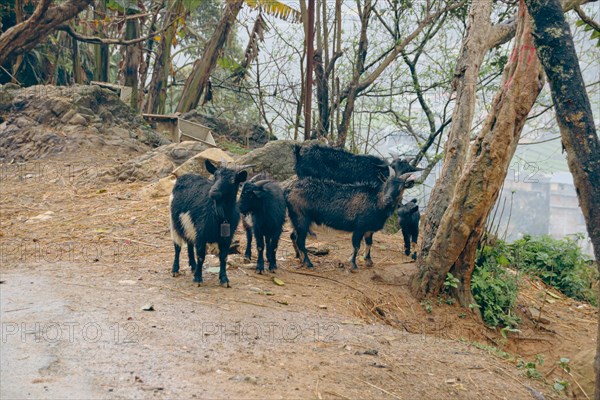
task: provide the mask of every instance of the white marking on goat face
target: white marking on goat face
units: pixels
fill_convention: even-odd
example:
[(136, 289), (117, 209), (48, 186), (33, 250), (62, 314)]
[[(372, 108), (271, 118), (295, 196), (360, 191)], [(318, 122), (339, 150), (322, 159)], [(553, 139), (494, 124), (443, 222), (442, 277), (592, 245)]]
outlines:
[(181, 223), (183, 227), (184, 233), (186, 239), (191, 242), (195, 242), (196, 238), (196, 230), (190, 214), (189, 212), (179, 214), (179, 218)]

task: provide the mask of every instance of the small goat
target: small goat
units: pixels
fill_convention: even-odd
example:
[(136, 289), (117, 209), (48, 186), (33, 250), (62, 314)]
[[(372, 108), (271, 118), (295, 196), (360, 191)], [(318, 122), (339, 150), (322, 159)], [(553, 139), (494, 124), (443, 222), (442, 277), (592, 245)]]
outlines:
[[(414, 199), (407, 203), (399, 206), (397, 212), (399, 225), (404, 239), (404, 243), (405, 255), (409, 255), (411, 252), (411, 242), (414, 243), (414, 247), (415, 249), (418, 240), (420, 216), (419, 207), (417, 204), (417, 199)], [(416, 260), (417, 256), (416, 249), (412, 255), (412, 259)]]
[(363, 236), (366, 244), (365, 264), (371, 267), (373, 263), (370, 254), (373, 233), (383, 228), (386, 221), (396, 208), (405, 188), (413, 187), (414, 183), (409, 172), (397, 178), (395, 172), (391, 170), (388, 178), (383, 185), (369, 184), (343, 184), (336, 182), (310, 178), (301, 179), (292, 183), (285, 193), (288, 211), (294, 230), (291, 235), (297, 257), (301, 258), (302, 263), (309, 268), (314, 267), (308, 257), (305, 245), (307, 234), (312, 223), (329, 226), (336, 229), (353, 233), (352, 242), (354, 250), (351, 261), (352, 265), (352, 273), (357, 271), (356, 258)]
[(251, 252), (252, 230), (254, 233), (258, 255), (256, 270), (258, 273), (262, 274), (264, 270), (264, 263), (263, 252), (266, 244), (266, 253), (269, 264), (269, 271), (273, 272), (277, 269), (276, 258), (276, 251), (285, 220), (286, 207), (283, 191), (278, 183), (269, 179), (265, 180), (252, 179), (254, 180), (245, 183), (242, 189), (239, 201), (240, 212), (246, 216), (250, 214), (253, 226), (249, 227), (245, 217), (244, 220), (244, 227), (246, 231), (247, 241), (245, 256), (247, 259), (251, 259)]
[(390, 176), (390, 165), (397, 176), (410, 172), (422, 171), (422, 169), (411, 165), (409, 161), (396, 158), (389, 164), (384, 159), (371, 155), (363, 155), (353, 154), (342, 149), (330, 147), (320, 143), (311, 143), (303, 145), (295, 145), (294, 151), (295, 157), (295, 172), (300, 179), (309, 177), (350, 184), (363, 183), (369, 183), (381, 185)]
[[(170, 200), (170, 220), (171, 234), (174, 244), (175, 254), (172, 269), (173, 276), (177, 276), (179, 272), (179, 259), (182, 245), (187, 244), (189, 263), (194, 275), (194, 282), (202, 283), (202, 268), (205, 257), (207, 243), (217, 243), (219, 248), (219, 256), (220, 266), (219, 279), (221, 284), (230, 287), (226, 272), (226, 261), (233, 236), (240, 218), (239, 212), (237, 208), (236, 198), (239, 186), (247, 177), (247, 171), (238, 171), (222, 166), (218, 168), (206, 159), (205, 164), (207, 171), (214, 176), (213, 182), (197, 174), (187, 174), (178, 178), (174, 187)], [(196, 251), (197, 262), (194, 258), (194, 246)]]

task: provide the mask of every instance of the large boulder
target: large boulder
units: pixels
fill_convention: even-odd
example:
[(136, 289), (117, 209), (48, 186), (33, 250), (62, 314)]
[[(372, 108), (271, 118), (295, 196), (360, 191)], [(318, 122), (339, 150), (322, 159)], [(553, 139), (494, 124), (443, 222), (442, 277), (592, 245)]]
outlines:
[(294, 146), (296, 142), (289, 140), (278, 140), (267, 143), (263, 148), (256, 149), (247, 154), (240, 157), (236, 162), (240, 165), (254, 165), (253, 170), (256, 172), (267, 172), (274, 178), (281, 181), (291, 178), (295, 174), (294, 167), (295, 163), (294, 150)]
[(206, 150), (207, 146), (199, 142), (191, 141), (185, 141), (180, 143), (175, 143), (159, 147), (116, 167), (103, 171), (101, 175), (112, 177), (121, 181), (151, 181), (165, 177), (171, 174), (173, 170), (194, 156)]
[(214, 165), (219, 165), (223, 162), (234, 165), (234, 160), (222, 150), (217, 148), (210, 148), (189, 159), (167, 176), (162, 178), (157, 182), (152, 183), (140, 190), (140, 198), (156, 198), (165, 197), (170, 195), (175, 184), (177, 177), (189, 173), (199, 174), (205, 177), (209, 177), (212, 175), (205, 169), (205, 160), (210, 160)]
[(192, 157), (172, 172), (177, 177), (189, 173), (199, 174), (205, 177), (212, 176), (206, 169), (205, 164), (205, 160), (209, 160), (214, 163), (212, 164), (219, 165), (224, 162), (228, 164), (234, 164), (234, 159), (222, 150), (218, 148), (210, 148)]

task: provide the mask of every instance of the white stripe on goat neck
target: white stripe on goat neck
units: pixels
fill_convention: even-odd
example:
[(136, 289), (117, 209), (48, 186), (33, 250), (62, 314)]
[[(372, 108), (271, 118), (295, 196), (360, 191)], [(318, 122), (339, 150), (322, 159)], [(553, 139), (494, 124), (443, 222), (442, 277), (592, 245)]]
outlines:
[(191, 242), (195, 242), (196, 238), (196, 230), (193, 221), (192, 221), (190, 211), (183, 213), (182, 212), (179, 216), (180, 221), (183, 227), (184, 233), (186, 239)]

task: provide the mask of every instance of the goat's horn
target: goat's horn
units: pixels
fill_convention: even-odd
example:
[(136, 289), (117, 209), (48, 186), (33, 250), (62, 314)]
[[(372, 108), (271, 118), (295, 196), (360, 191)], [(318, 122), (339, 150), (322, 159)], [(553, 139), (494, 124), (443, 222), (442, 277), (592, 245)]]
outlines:
[(413, 172), (407, 172), (409, 173), (402, 174), (400, 177), (400, 179), (407, 181), (413, 178), (412, 180), (416, 180), (415, 179), (413, 175)]
[(389, 170), (390, 177), (395, 177), (395, 173), (396, 173), (394, 169), (390, 166), (388, 166)]
[(243, 165), (238, 165), (238, 170), (244, 170), (242, 169), (252, 168), (256, 166), (256, 164), (247, 164)]

